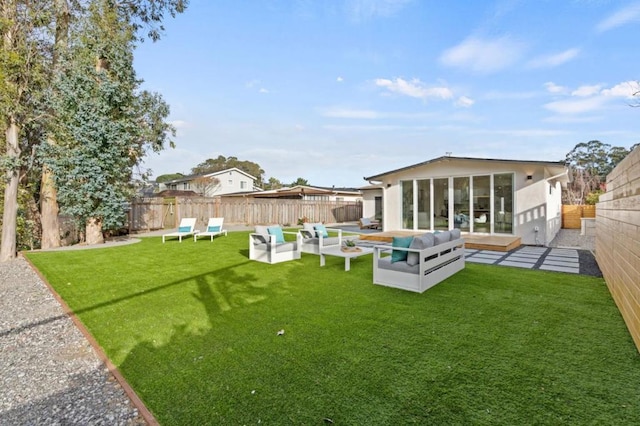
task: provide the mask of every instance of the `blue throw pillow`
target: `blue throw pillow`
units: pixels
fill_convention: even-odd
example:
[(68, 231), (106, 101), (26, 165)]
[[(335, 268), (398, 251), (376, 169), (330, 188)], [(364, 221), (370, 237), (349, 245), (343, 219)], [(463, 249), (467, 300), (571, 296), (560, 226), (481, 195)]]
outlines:
[(329, 236), (325, 226), (321, 224), (319, 224), (314, 227), (314, 228), (318, 237), (322, 236), (322, 237), (326, 238)]
[(184, 233), (185, 232), (189, 232), (191, 231), (191, 227), (189, 226), (183, 226), (178, 228), (178, 232)]
[(285, 243), (284, 236), (281, 226), (271, 226), (273, 227), (268, 227), (267, 230), (269, 234), (275, 236), (276, 240), (276, 243)]
[(207, 228), (207, 232), (219, 232), (221, 227), (219, 226), (210, 226)]
[[(393, 237), (392, 246), (393, 247), (405, 248), (409, 248), (413, 240), (412, 236), (407, 237)], [(403, 250), (392, 250), (391, 263), (402, 261), (406, 261), (407, 259), (408, 252)]]

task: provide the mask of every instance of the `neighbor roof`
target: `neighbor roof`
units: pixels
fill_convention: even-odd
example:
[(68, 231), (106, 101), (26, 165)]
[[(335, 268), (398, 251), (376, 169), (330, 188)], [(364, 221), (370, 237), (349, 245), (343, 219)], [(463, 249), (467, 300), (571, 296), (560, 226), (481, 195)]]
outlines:
[(401, 168), (382, 173), (368, 177), (364, 177), (365, 180), (370, 181), (375, 181), (387, 175), (396, 173), (415, 168), (421, 167), (426, 165), (444, 161), (456, 160), (465, 161), (481, 161), (501, 163), (535, 164), (556, 167), (566, 167), (566, 164), (562, 161), (555, 162), (547, 161), (514, 160), (504, 159), (475, 158), (471, 157), (462, 157), (443, 156)]

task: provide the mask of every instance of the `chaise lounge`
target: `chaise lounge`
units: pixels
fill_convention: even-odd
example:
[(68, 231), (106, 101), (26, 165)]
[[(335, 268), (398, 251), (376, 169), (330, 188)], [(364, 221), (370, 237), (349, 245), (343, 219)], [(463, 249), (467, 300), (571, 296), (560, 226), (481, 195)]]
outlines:
[(162, 235), (162, 242), (165, 243), (165, 237), (178, 237), (179, 242), (181, 242), (184, 236), (189, 236), (195, 233), (196, 218), (183, 218), (180, 223), (176, 232), (167, 233)]
[(364, 217), (359, 219), (359, 225), (360, 229), (380, 229), (381, 227), (381, 223), (377, 221), (373, 221), (369, 218)]

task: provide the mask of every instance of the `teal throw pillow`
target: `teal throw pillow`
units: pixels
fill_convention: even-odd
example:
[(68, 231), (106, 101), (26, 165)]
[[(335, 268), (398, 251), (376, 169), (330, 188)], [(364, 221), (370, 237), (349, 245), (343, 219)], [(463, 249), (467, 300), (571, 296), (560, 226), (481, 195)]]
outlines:
[[(392, 246), (393, 247), (405, 248), (409, 248), (413, 240), (412, 236), (407, 237), (393, 237)], [(408, 252), (403, 250), (392, 250), (391, 263), (402, 261), (406, 261), (407, 259)]]
[(219, 232), (221, 227), (219, 226), (210, 226), (207, 228), (207, 232)]
[(191, 231), (191, 227), (189, 226), (183, 226), (178, 228), (178, 232), (184, 233), (185, 232), (189, 232)]
[(275, 236), (276, 242), (277, 243), (285, 243), (284, 236), (281, 226), (271, 226), (273, 227), (268, 227), (267, 230), (269, 234)]
[(319, 224), (314, 227), (318, 236), (318, 237), (322, 236), (322, 237), (326, 238), (329, 236), (325, 226), (321, 224)]

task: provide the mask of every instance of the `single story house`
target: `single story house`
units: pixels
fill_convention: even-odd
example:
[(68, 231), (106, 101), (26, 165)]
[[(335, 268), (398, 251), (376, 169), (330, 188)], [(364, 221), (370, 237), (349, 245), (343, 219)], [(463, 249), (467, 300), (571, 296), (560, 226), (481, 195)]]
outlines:
[(186, 176), (181, 178), (165, 182), (159, 184), (159, 191), (167, 190), (182, 191), (193, 191), (202, 196), (210, 197), (242, 192), (251, 192), (261, 190), (254, 185), (257, 179), (253, 176), (237, 168), (231, 168), (220, 171), (197, 175)]
[(293, 199), (307, 201), (349, 202), (358, 202), (362, 201), (362, 194), (358, 189), (348, 188), (335, 188), (319, 187), (303, 185), (298, 185), (291, 187), (285, 187), (277, 189), (241, 194), (235, 194), (232, 196), (239, 196), (250, 197), (258, 199)]
[(367, 192), (363, 208), (363, 216), (372, 218), (376, 215), (375, 198), (381, 197), (383, 230), (446, 230), (458, 228), (465, 234), (507, 235), (520, 237), (522, 244), (537, 245), (549, 245), (561, 227), (562, 186), (570, 181), (569, 169), (564, 162), (524, 161), (444, 156), (420, 163), (364, 178), (375, 188)]

